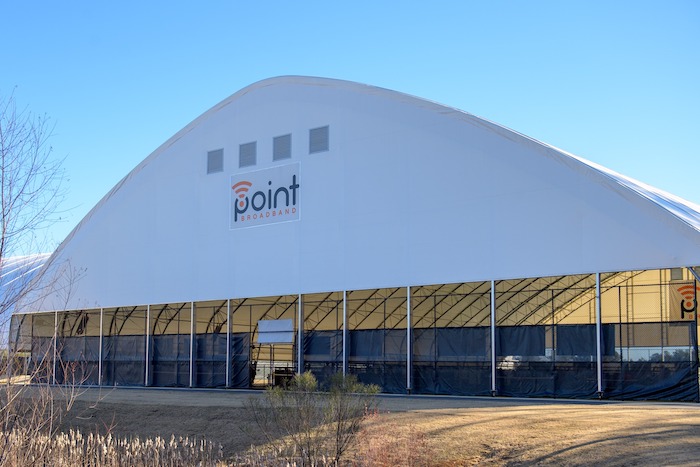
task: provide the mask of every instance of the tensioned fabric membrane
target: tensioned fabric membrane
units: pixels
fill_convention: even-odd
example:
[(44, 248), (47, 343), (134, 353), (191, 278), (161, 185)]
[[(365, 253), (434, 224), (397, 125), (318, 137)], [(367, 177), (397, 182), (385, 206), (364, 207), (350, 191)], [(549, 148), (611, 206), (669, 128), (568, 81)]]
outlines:
[[(351, 373), (390, 392), (698, 400), (697, 267), (700, 262), (700, 206), (465, 112), (389, 90), (344, 81), (304, 77), (278, 77), (251, 84), (203, 114), (152, 153), (102, 199), (49, 258), (42, 275), (16, 307), (11, 336), (18, 350), (31, 355), (29, 369), (56, 383), (73, 377), (88, 384), (225, 387), (251, 387), (284, 383), (293, 372), (308, 369), (325, 382), (335, 372)], [(277, 329), (274, 340), (259, 329)]]

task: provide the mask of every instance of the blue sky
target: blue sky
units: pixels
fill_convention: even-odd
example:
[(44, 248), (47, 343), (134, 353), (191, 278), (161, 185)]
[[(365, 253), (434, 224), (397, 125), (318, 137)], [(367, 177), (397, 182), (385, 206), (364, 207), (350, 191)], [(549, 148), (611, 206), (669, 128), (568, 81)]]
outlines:
[(61, 241), (99, 199), (153, 150), (204, 111), (250, 83), (278, 75), (312, 75), (356, 81), (402, 91), (468, 111), (700, 204), (700, 1), (491, 1), (381, 2), (377, 1), (139, 2), (53, 2), (0, 0), (0, 95), (14, 91), (17, 102), (35, 112), (48, 114), (56, 125), (53, 145), (56, 156), (65, 156), (68, 192), (61, 221), (48, 232), (54, 245)]

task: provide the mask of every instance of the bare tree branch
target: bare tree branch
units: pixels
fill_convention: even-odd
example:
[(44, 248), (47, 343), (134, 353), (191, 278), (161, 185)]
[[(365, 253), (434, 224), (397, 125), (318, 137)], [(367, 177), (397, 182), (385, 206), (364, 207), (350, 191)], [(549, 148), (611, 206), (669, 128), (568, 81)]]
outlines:
[[(41, 434), (50, 435), (54, 433), (63, 412), (70, 409), (83, 375), (71, 366), (74, 362), (64, 362), (56, 355), (57, 335), (55, 328), (51, 336), (33, 336), (32, 323), (33, 315), (13, 315), (15, 306), (31, 294), (43, 295), (56, 292), (56, 288), (66, 296), (70, 294), (74, 277), (80, 273), (67, 266), (67, 273), (57, 275), (55, 281), (40, 281), (48, 268), (42, 267), (50, 255), (36, 255), (45, 248), (41, 232), (53, 223), (59, 206), (63, 199), (64, 172), (62, 168), (63, 160), (55, 158), (49, 141), (55, 129), (46, 116), (34, 114), (25, 109), (19, 110), (13, 93), (6, 97), (0, 96), (0, 351), (0, 466), (7, 462), (7, 447), (10, 439), (33, 439)], [(60, 394), (67, 400), (64, 408), (56, 401), (54, 391), (49, 385), (57, 368), (62, 372), (64, 384)], [(32, 463), (30, 458), (23, 458), (19, 464), (28, 465)], [(23, 335), (28, 328), (31, 335)]]

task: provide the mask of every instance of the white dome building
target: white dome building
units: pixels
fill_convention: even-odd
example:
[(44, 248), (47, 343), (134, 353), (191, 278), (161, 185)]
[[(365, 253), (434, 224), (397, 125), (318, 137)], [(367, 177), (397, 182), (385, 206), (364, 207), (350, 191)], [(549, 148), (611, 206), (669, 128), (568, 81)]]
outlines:
[(700, 207), (468, 113), (389, 90), (344, 81), (304, 77), (278, 77), (251, 84), (202, 115), (153, 152), (102, 199), (51, 256), (34, 294), (16, 307), (12, 337), (18, 349), (31, 353), (36, 369), (44, 362), (43, 377), (60, 383), (74, 366), (85, 384), (208, 387), (250, 387), (281, 383), (294, 371), (313, 370), (322, 381), (334, 371), (356, 374), (361, 381), (378, 383), (388, 392), (698, 400), (696, 265), (700, 264)]

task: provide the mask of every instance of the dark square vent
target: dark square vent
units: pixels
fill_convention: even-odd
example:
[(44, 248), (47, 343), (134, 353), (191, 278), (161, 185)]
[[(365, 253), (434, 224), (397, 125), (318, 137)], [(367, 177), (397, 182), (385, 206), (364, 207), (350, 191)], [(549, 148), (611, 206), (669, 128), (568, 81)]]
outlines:
[(328, 151), (329, 149), (329, 126), (323, 126), (325, 127), (316, 128), (309, 130), (309, 153), (311, 154), (319, 152)]
[(291, 158), (291, 134), (287, 134), (273, 138), (273, 161), (276, 161)]
[(207, 174), (223, 172), (223, 149), (216, 150), (210, 151), (207, 154)]
[(243, 167), (254, 166), (256, 163), (256, 153), (257, 151), (256, 146), (256, 142), (251, 142), (249, 143), (241, 144), (239, 147), (239, 167)]

